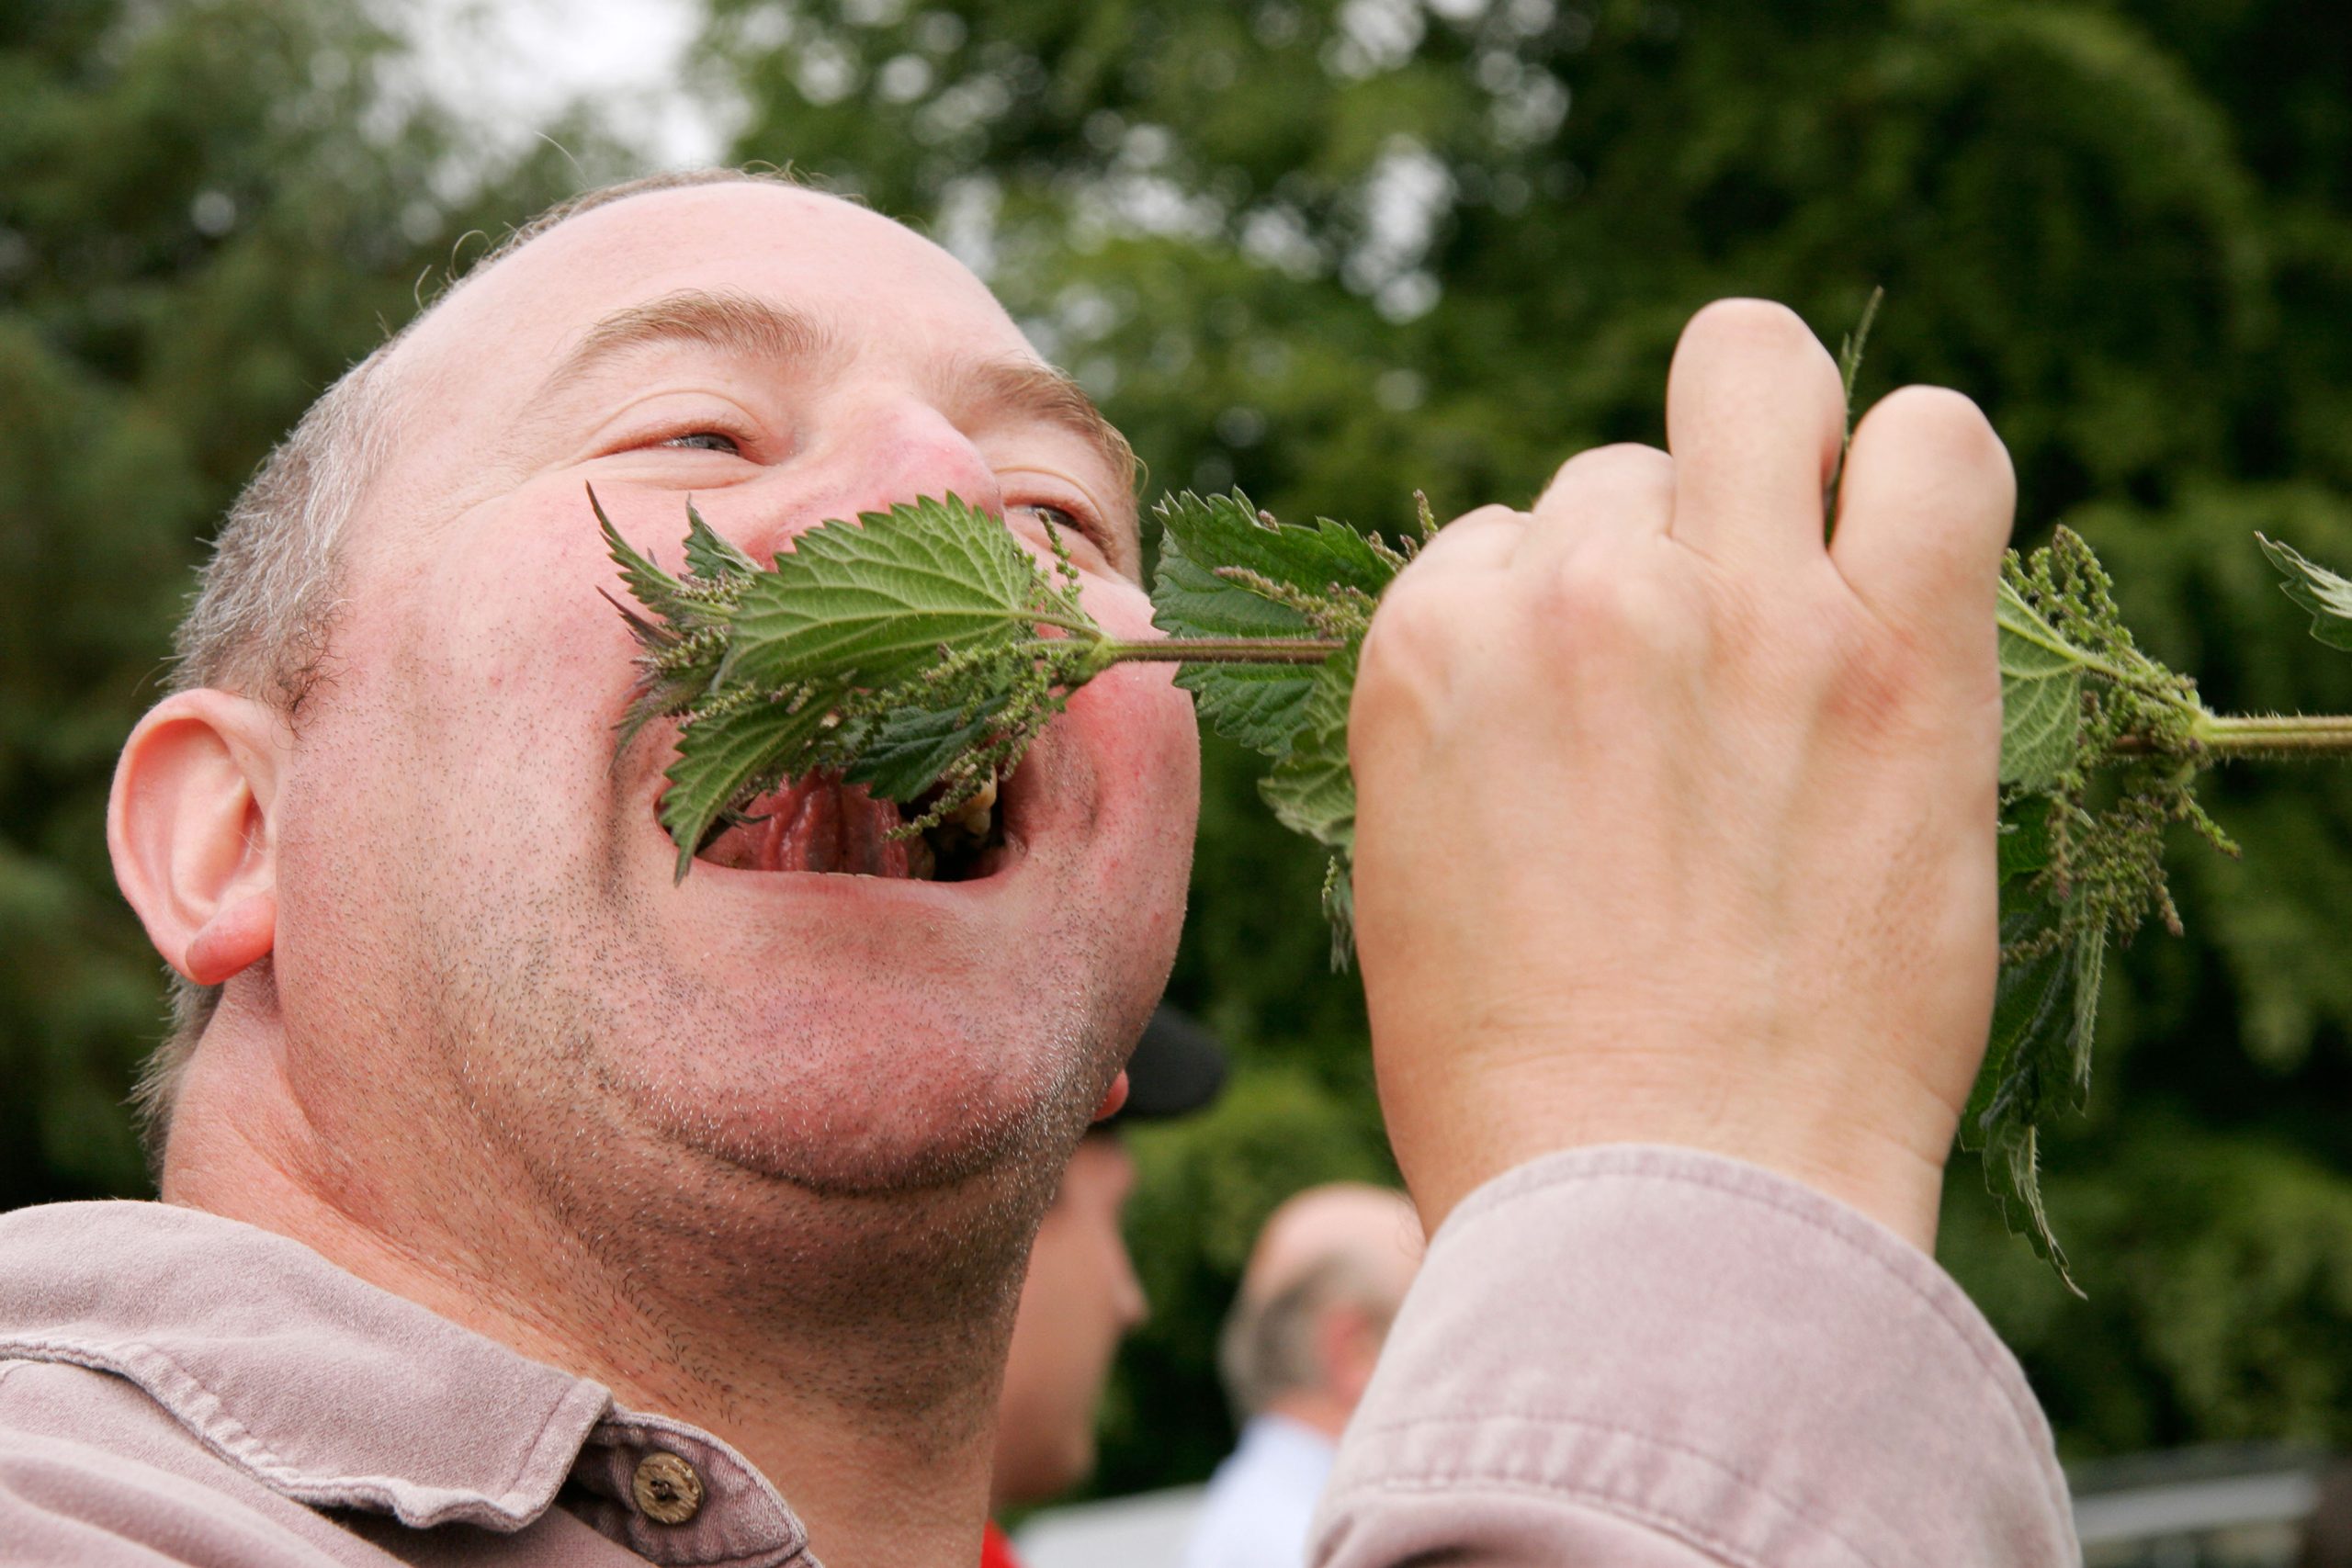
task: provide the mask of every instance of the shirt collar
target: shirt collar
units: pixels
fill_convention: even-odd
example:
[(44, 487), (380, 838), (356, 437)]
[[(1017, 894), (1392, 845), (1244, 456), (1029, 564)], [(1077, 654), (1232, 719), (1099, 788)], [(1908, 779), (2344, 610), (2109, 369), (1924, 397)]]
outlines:
[[(313, 1506), (369, 1509), (417, 1529), (458, 1521), (511, 1532), (538, 1517), (572, 1482), (567, 1506), (601, 1532), (657, 1562), (781, 1564), (806, 1550), (807, 1533), (767, 1481), (721, 1440), (683, 1423), (617, 1408), (605, 1387), (528, 1358), (345, 1271), (295, 1240), (220, 1216), (147, 1201), (46, 1205), (0, 1215), (0, 1359), (58, 1360), (119, 1376), (137, 1385), (215, 1452), (283, 1495)], [(664, 1451), (691, 1463), (701, 1498), (687, 1519), (666, 1525), (641, 1506), (634, 1481), (648, 1457)]]
[(1253, 1416), (1246, 1422), (1238, 1446), (1250, 1453), (1255, 1462), (1285, 1467), (1319, 1479), (1332, 1468), (1338, 1447), (1334, 1439), (1300, 1420), (1278, 1413), (1267, 1412)]

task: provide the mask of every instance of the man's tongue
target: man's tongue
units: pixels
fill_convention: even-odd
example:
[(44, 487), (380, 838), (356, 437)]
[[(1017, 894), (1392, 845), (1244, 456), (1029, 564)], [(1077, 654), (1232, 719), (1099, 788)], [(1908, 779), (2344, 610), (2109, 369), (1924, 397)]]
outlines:
[(750, 814), (762, 819), (729, 832), (710, 847), (709, 858), (745, 869), (854, 874), (899, 878), (911, 876), (910, 853), (928, 854), (920, 840), (896, 840), (888, 836), (903, 820), (894, 803), (872, 798), (863, 785), (847, 785), (823, 774), (793, 783), (754, 804)]

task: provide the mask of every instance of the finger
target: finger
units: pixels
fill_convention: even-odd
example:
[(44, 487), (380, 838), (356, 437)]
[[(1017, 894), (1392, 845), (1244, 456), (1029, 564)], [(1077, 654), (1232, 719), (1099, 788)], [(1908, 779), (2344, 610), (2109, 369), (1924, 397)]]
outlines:
[(1529, 536), (1529, 547), (1564, 554), (1591, 541), (1655, 538), (1667, 533), (1676, 506), (1676, 464), (1663, 450), (1635, 444), (1619, 444), (1581, 452), (1563, 465), (1534, 505)]
[(1823, 548), (1822, 495), (1842, 441), (1845, 410), (1841, 378), (1827, 353), (1798, 317), (1782, 306), (1757, 300), (1725, 300), (1702, 309), (1685, 330), (1673, 358), (1667, 401), (1668, 444), (1677, 464), (1673, 538), (1726, 567), (1782, 565), (1815, 555)]
[(1506, 566), (1521, 546), (1529, 520), (1526, 513), (1498, 504), (1479, 508), (1446, 525), (1420, 548), (1409, 569), (1421, 576), (1461, 570), (1483, 570)]
[(1830, 555), (1853, 592), (1884, 622), (1947, 646), (1972, 648), (1990, 637), (1999, 563), (2010, 532), (2015, 499), (2014, 474), (2005, 447), (1974, 403), (1958, 392), (1910, 386), (1877, 403), (1856, 431), (1840, 484), (1840, 516)]

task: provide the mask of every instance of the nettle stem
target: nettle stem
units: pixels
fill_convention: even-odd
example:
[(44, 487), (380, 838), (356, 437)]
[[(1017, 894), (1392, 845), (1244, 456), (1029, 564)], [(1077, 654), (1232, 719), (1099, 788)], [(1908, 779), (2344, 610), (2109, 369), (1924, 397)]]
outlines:
[(1170, 637), (1140, 642), (1105, 641), (1095, 656), (1102, 665), (1127, 662), (1317, 664), (1342, 651), (1346, 645), (1339, 639), (1279, 637), (1252, 639), (1249, 638)]
[(2248, 716), (2201, 714), (2192, 724), (2192, 736), (2210, 752), (2222, 759), (2277, 758), (2307, 758), (2352, 755), (2352, 715), (2294, 716)]

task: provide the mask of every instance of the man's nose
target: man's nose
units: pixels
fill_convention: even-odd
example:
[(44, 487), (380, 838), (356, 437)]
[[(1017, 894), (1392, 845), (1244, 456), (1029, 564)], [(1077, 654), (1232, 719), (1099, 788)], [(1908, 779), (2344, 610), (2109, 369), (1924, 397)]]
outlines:
[(775, 519), (776, 536), (747, 547), (758, 559), (774, 551), (790, 536), (826, 520), (888, 511), (894, 504), (952, 494), (976, 509), (1001, 514), (1003, 500), (997, 475), (969, 437), (936, 409), (904, 401), (876, 402), (834, 411), (812, 446), (797, 461), (807, 488), (795, 488), (787, 515)]

